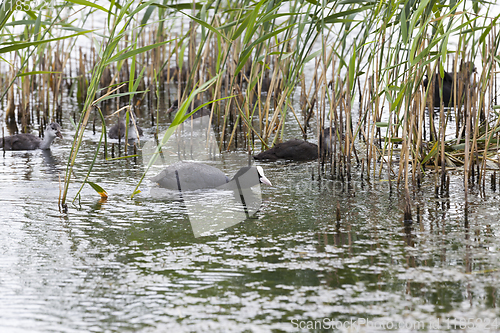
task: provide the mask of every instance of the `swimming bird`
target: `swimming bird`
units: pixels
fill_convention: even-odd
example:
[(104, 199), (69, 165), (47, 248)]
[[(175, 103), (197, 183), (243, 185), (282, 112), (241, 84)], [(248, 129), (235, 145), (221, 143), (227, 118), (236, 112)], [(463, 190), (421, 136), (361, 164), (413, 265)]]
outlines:
[(39, 137), (32, 134), (27, 133), (23, 133), (10, 136), (0, 139), (0, 147), (3, 147), (4, 150), (25, 150), (46, 149), (50, 149), (50, 145), (56, 137), (63, 138), (60, 125), (56, 123), (49, 123), (44, 132), (44, 138), (40, 139)]
[(167, 167), (156, 176), (151, 178), (152, 181), (158, 183), (160, 187), (173, 190), (182, 190), (186, 191), (204, 189), (215, 189), (215, 188), (232, 190), (249, 188), (253, 186), (261, 183), (272, 186), (271, 182), (265, 177), (262, 167), (258, 166), (249, 166), (243, 167), (230, 179), (220, 170), (212, 166), (206, 164), (195, 162), (188, 162), (182, 161), (173, 164)]
[(303, 161), (314, 160), (318, 158), (318, 146), (313, 143), (298, 139), (293, 139), (277, 144), (275, 146), (254, 156), (254, 159), (258, 160), (269, 161), (274, 161), (282, 159), (285, 160)]
[[(126, 128), (125, 124), (126, 120), (126, 115), (121, 119), (114, 125), (111, 128), (108, 132), (108, 137), (111, 139), (123, 139), (125, 136)], [(143, 136), (143, 130), (138, 125), (134, 127), (134, 120), (133, 122), (132, 117), (136, 120), (137, 118), (133, 112), (129, 119), (128, 134), (128, 140), (135, 140), (139, 137), (136, 135)], [(136, 130), (137, 127), (137, 132)]]
[(299, 139), (293, 139), (277, 144), (273, 147), (254, 156), (254, 159), (264, 161), (290, 160), (293, 161), (303, 161), (316, 160), (321, 156), (325, 156), (333, 150), (332, 144), (333, 140), (333, 136), (335, 136), (335, 128), (327, 128), (322, 131), (321, 138), (321, 147), (320, 151), (317, 144), (316, 144)]

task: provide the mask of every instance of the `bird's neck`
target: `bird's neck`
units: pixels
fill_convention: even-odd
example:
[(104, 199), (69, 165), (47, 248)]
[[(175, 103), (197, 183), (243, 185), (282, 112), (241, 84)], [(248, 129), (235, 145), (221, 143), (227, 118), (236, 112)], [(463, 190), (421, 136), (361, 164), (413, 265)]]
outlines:
[(55, 138), (55, 137), (47, 135), (45, 135), (43, 139), (40, 143), (39, 149), (50, 149), (50, 146), (53, 141)]

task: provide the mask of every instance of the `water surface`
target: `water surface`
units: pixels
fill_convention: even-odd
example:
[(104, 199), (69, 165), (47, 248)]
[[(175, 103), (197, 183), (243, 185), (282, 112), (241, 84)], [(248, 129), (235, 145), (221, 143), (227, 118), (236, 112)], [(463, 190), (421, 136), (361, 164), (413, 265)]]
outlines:
[[(449, 195), (435, 195), (433, 176), (425, 177), (420, 191), (415, 193), (413, 211), (414, 223), (407, 227), (403, 222), (403, 199), (394, 183), (390, 192), (388, 181), (360, 179), (360, 168), (354, 168), (354, 178), (350, 187), (330, 177), (319, 177), (317, 162), (261, 164), (274, 187), (261, 187), (262, 205), (255, 215), (233, 226), (204, 237), (194, 237), (185, 202), (150, 196), (151, 183), (145, 180), (140, 188), (142, 192), (131, 200), (130, 195), (145, 169), (142, 160), (97, 161), (91, 179), (106, 189), (110, 198), (103, 203), (88, 185), (64, 215), (58, 210), (59, 177), (64, 175), (71, 129), (65, 128), (65, 141), (57, 141), (50, 152), (7, 152), (0, 160), (1, 233), (0, 238), (0, 329), (7, 332), (125, 332), (204, 331), (237, 332), (306, 331), (309, 324), (316, 323), (316, 331), (326, 330), (335, 321), (351, 321), (351, 330), (370, 332), (384, 324), (404, 325), (395, 331), (411, 331), (411, 325), (422, 323), (429, 331), (444, 331), (469, 318), (485, 323), (498, 317), (499, 239), (499, 194), (488, 188), (483, 196), (473, 187), (466, 217), (461, 175), (452, 175)], [(77, 161), (74, 179), (83, 180), (98, 134), (88, 133)], [(229, 175), (235, 174), (247, 156), (244, 151), (223, 154), (218, 166)], [(69, 191), (74, 195), (80, 184), (75, 182)], [(337, 204), (340, 208), (341, 221), (335, 220)], [(437, 330), (431, 328), (439, 318), (441, 327)], [(338, 331), (348, 331), (349, 327), (337, 325)], [(143, 141), (152, 138), (148, 131)], [(417, 224), (417, 204), (420, 213)]]

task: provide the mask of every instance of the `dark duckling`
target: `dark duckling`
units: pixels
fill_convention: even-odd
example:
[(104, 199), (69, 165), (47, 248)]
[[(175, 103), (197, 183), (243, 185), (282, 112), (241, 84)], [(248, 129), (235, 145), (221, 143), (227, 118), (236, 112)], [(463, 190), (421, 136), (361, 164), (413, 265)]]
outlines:
[(305, 161), (316, 160), (321, 156), (325, 156), (332, 151), (332, 147), (333, 137), (336, 135), (335, 128), (327, 128), (322, 131), (321, 138), (321, 150), (318, 149), (318, 145), (299, 139), (293, 139), (280, 143), (269, 149), (254, 156), (254, 159), (264, 161), (290, 160), (295, 161)]
[[(126, 130), (125, 121), (126, 123), (126, 115), (121, 119), (114, 125), (111, 128), (108, 132), (108, 137), (111, 139), (124, 139)], [(129, 118), (128, 135), (128, 140), (135, 140), (138, 138), (137, 135), (142, 136), (144, 131), (138, 125), (134, 127), (134, 122), (132, 119), (132, 115), (135, 120), (137, 119), (133, 113)], [(136, 130), (137, 127), (137, 132)]]
[(321, 150), (322, 154), (327, 154), (332, 152), (333, 150), (333, 144), (336, 134), (336, 129), (337, 128), (333, 127), (331, 128), (327, 128), (322, 131), (322, 133), (321, 138), (322, 136), (321, 145)]
[(63, 138), (60, 125), (56, 123), (49, 123), (44, 132), (44, 136), (43, 140), (36, 136), (32, 134), (26, 133), (18, 134), (6, 137), (0, 140), (0, 147), (3, 147), (4, 150), (21, 150), (50, 149), (50, 145), (56, 137)]
[(269, 149), (254, 156), (254, 159), (258, 160), (267, 161), (274, 161), (282, 159), (284, 160), (305, 161), (314, 160), (318, 158), (318, 146), (313, 143), (298, 139), (292, 139), (290, 140), (276, 144), (275, 146)]

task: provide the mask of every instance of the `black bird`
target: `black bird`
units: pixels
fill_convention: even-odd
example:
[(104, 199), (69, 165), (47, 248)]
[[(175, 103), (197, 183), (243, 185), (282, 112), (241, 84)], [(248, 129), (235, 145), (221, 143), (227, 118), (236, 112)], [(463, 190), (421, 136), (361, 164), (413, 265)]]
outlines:
[[(195, 118), (193, 119), (199, 118), (204, 116), (208, 116), (212, 113), (211, 112), (208, 108), (204, 107), (202, 107), (194, 113), (191, 117)], [(203, 104), (198, 100), (197, 100), (192, 104), (190, 104), (186, 112), (187, 115), (197, 108)], [(175, 111), (179, 109), (179, 104), (178, 100), (175, 100), (172, 104), (172, 106), (167, 110), (167, 114), (168, 114)]]
[(43, 140), (36, 136), (32, 134), (26, 133), (18, 134), (0, 139), (0, 147), (3, 147), (4, 150), (25, 150), (46, 149), (50, 149), (50, 145), (56, 137), (63, 138), (60, 125), (56, 123), (49, 123), (44, 132), (44, 136)]
[(313, 143), (298, 139), (292, 139), (285, 142), (279, 143), (273, 147), (254, 156), (254, 159), (258, 160), (269, 161), (274, 161), (282, 159), (286, 160), (303, 161), (314, 160), (318, 158), (318, 146)]
[(181, 161), (167, 167), (158, 175), (149, 179), (154, 182), (158, 183), (160, 187), (173, 190), (184, 190), (186, 191), (204, 189), (212, 189), (217, 188), (222, 189), (235, 190), (239, 187), (243, 189), (262, 183), (272, 186), (271, 182), (265, 177), (262, 167), (258, 166), (252, 166), (242, 167), (231, 180), (223, 172), (216, 168), (206, 164), (194, 162), (187, 162)]
[[(126, 120), (126, 115), (121, 119), (114, 125), (111, 128), (108, 132), (108, 137), (111, 139), (123, 139), (125, 136), (126, 128), (125, 124)], [(134, 121), (132, 120), (132, 116), (136, 122), (137, 118), (133, 112), (129, 118), (128, 135), (128, 140), (135, 140), (139, 137), (136, 135), (143, 136), (143, 130), (138, 125), (134, 127)], [(137, 132), (136, 130), (137, 127)]]
[(314, 160), (321, 156), (326, 156), (326, 154), (332, 151), (333, 136), (335, 136), (335, 128), (328, 128), (323, 130), (321, 137), (321, 150), (318, 149), (318, 145), (299, 139), (292, 139), (278, 144), (266, 151), (260, 153), (254, 156), (254, 159), (265, 161), (287, 160), (300, 161), (305, 161)]
[[(455, 86), (458, 100), (457, 102), (458, 106), (463, 100), (465, 93), (467, 84), (470, 84), (470, 74), (476, 70), (473, 64), (469, 62), (465, 62), (460, 65), (460, 68), (456, 75), (455, 83), (453, 79), (454, 74), (444, 71), (444, 77), (441, 79), (439, 73), (434, 74), (433, 79), (434, 90), (433, 95), (433, 107), (440, 107), (441, 103), (440, 92), (440, 81), (442, 86), (442, 94), (444, 106), (449, 107), (454, 105)], [(423, 82), (424, 87), (427, 89), (429, 82), (427, 75)]]

